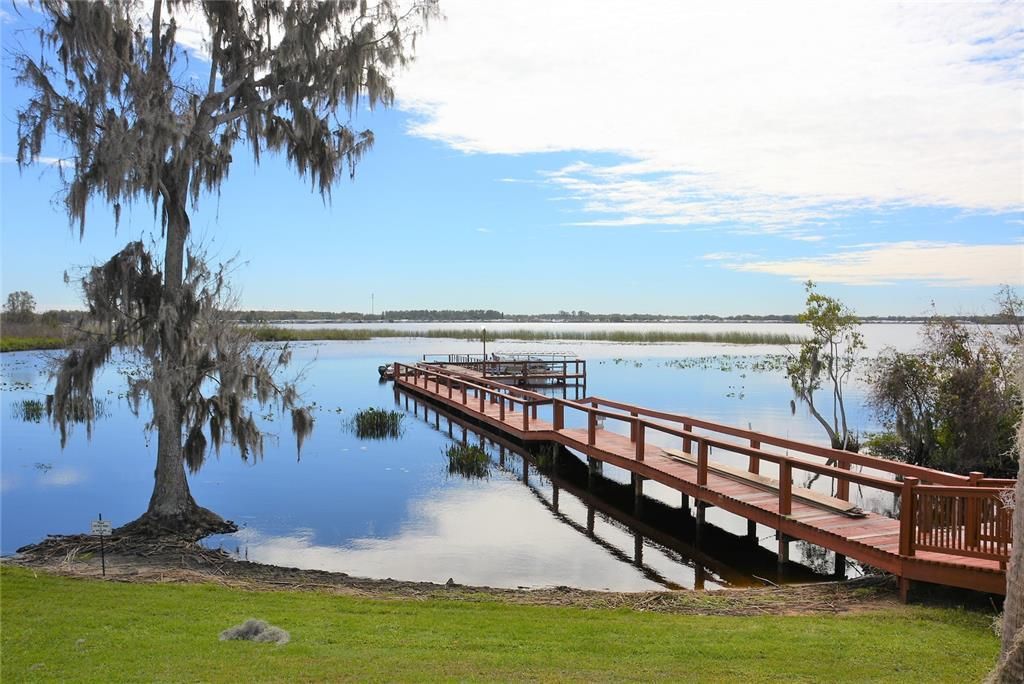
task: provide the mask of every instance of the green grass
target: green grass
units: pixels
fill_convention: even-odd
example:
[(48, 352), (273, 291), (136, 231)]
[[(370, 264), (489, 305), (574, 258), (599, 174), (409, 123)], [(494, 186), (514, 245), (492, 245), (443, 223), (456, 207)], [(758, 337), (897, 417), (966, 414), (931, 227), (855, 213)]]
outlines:
[(441, 451), (447, 459), (449, 475), (459, 475), (467, 479), (483, 479), (489, 476), (491, 463), (490, 458), (485, 450), (479, 446), (459, 443), (453, 443)]
[(42, 401), (29, 399), (16, 402), (12, 407), (12, 411), (15, 417), (25, 422), (33, 422), (37, 423), (41, 422), (45, 414), (45, 406)]
[[(705, 332), (628, 331), (615, 330), (566, 331), (517, 329), (488, 332), (488, 340), (547, 341), (603, 341), (623, 343), (673, 343), (694, 342), (740, 344), (762, 344), (783, 345), (800, 343), (802, 338), (786, 334), (739, 331)], [(481, 333), (473, 329), (454, 329), (400, 330), (383, 328), (319, 329), (296, 329), (265, 326), (254, 328), (255, 337), (261, 341), (357, 341), (375, 338), (428, 338), (470, 340), (480, 340)]]
[[(428, 681), (449, 680), (726, 681), (836, 681), (951, 682), (979, 681), (997, 656), (997, 642), (985, 615), (915, 607), (840, 616), (705, 617), (606, 610), (427, 600), (377, 600), (340, 597), (324, 593), (243, 591), (212, 585), (148, 585), (66, 579), (6, 566), (0, 570), (2, 624), (0, 662), (4, 681), (47, 680), (92, 681)], [(254, 616), (290, 631), (292, 642), (284, 646), (218, 641), (219, 632)]]
[(64, 340), (59, 337), (6, 337), (0, 337), (0, 352), (12, 352), (36, 350), (57, 349), (64, 347)]
[(396, 438), (401, 436), (404, 414), (397, 411), (391, 411), (381, 408), (371, 408), (361, 410), (354, 415), (351, 422), (353, 430), (359, 439), (377, 439)]

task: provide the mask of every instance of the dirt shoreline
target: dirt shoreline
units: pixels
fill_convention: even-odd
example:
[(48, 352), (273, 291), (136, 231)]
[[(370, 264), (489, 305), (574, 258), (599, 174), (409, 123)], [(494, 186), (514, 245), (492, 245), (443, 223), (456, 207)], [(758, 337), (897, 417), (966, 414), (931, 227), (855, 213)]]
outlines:
[[(696, 591), (611, 592), (561, 587), (530, 589), (510, 589), (460, 585), (454, 581), (447, 584), (353, 577), (344, 573), (283, 567), (235, 559), (223, 552), (185, 541), (143, 541), (115, 537), (106, 542), (106, 581), (141, 583), (213, 583), (228, 587), (262, 591), (318, 591), (361, 598), (407, 600), (492, 601), (524, 605), (564, 606), (591, 609), (621, 609), (697, 615), (787, 615), (832, 614), (901, 608), (893, 581), (885, 577), (870, 577), (847, 581), (773, 587)], [(3, 563), (70, 577), (101, 579), (99, 544), (95, 536), (49, 536), (45, 541), (19, 549), (17, 555), (3, 558)]]

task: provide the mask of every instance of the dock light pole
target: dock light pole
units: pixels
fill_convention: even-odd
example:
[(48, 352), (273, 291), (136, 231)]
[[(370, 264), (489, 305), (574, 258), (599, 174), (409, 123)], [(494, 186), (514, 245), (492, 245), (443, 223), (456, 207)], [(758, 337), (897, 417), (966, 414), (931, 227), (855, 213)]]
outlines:
[(485, 363), (487, 359), (486, 348), (486, 344), (487, 340), (486, 333), (486, 328), (481, 328), (481, 339), (483, 346), (483, 355)]

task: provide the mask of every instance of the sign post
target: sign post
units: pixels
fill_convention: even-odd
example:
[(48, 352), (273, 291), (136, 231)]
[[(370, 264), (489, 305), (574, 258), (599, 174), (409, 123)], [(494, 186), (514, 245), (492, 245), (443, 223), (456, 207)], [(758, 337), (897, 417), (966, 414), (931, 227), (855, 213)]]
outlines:
[(103, 521), (102, 516), (100, 512), (98, 519), (91, 522), (91, 534), (99, 536), (100, 540), (101, 556), (101, 562), (102, 574), (105, 578), (105, 552), (104, 537), (112, 534), (112, 524), (108, 521)]

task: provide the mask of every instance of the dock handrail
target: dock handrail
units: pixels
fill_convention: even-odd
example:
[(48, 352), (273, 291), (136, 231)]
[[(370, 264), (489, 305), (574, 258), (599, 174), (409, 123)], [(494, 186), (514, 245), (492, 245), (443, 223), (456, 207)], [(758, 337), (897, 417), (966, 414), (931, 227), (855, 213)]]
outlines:
[[(966, 485), (972, 482), (970, 477), (854, 452), (831, 448), (735, 427), (674, 413), (643, 408), (599, 397), (587, 397), (579, 401), (593, 403), (668, 421), (744, 439), (764, 445), (768, 445), (834, 460), (847, 467), (851, 464), (859, 465), (905, 477), (910, 476), (917, 477), (924, 482), (947, 485)], [(1014, 481), (992, 480), (992, 486), (999, 486), (1008, 481), (1011, 487)]]

